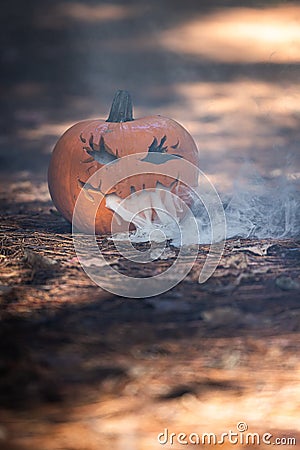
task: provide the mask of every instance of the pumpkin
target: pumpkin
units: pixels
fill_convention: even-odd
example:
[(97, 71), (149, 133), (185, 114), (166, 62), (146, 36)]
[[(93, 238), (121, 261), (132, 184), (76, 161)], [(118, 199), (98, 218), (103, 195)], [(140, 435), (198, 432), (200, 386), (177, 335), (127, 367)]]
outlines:
[[(159, 115), (155, 115), (133, 119), (133, 110), (131, 98), (128, 92), (120, 90), (115, 95), (111, 108), (108, 120), (98, 119), (81, 121), (68, 129), (58, 141), (53, 151), (48, 172), (48, 181), (50, 194), (55, 205), (62, 215), (71, 222), (76, 201), (82, 189), (86, 192), (86, 200), (77, 217), (80, 231), (102, 233), (110, 233), (112, 219), (114, 211), (106, 206), (106, 196), (113, 194), (122, 199), (127, 198), (131, 193), (147, 189), (155, 189), (158, 183), (172, 191), (176, 185), (178, 195), (184, 197), (185, 190), (169, 176), (163, 174), (165, 165), (172, 163), (178, 165), (178, 173), (180, 173), (180, 164), (182, 157), (198, 167), (198, 149), (192, 137), (180, 124), (173, 120)], [(94, 186), (88, 183), (89, 178), (101, 168), (107, 165), (107, 172), (118, 169), (119, 158), (135, 154), (138, 158), (140, 164), (148, 163), (149, 167), (160, 167), (162, 174), (145, 173), (133, 175), (119, 182), (104, 193), (101, 178)], [(93, 201), (100, 191), (103, 196), (95, 216), (93, 212)], [(190, 173), (191, 185), (196, 185), (195, 174)]]

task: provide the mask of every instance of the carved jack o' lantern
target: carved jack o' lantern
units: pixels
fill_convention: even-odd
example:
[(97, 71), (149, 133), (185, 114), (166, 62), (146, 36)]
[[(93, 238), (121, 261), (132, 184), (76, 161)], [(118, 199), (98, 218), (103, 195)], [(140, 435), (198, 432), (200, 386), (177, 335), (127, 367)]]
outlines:
[[(49, 190), (54, 203), (63, 216), (71, 222), (76, 201), (82, 189), (86, 191), (87, 201), (79, 214), (83, 215), (76, 222), (81, 224), (82, 231), (92, 232), (95, 226), (96, 233), (109, 233), (111, 229), (111, 223), (114, 212), (106, 206), (105, 195), (96, 213), (95, 224), (90, 222), (93, 216), (88, 212), (94, 197), (101, 189), (101, 180), (94, 186), (87, 183), (88, 179), (100, 168), (106, 165), (109, 172), (110, 168), (117, 168), (118, 160), (128, 155), (140, 154), (140, 162), (147, 162), (156, 167), (160, 166), (163, 174), (165, 165), (175, 160), (180, 174), (182, 157), (198, 167), (198, 150), (192, 137), (182, 126), (172, 119), (157, 115), (134, 119), (132, 115), (132, 103), (129, 93), (125, 91), (118, 91), (114, 98), (109, 116), (106, 121), (101, 119), (83, 121), (76, 124), (66, 131), (55, 146), (50, 163), (48, 175)], [(179, 197), (184, 191), (177, 181), (165, 175), (156, 175), (149, 173), (129, 177), (119, 182), (107, 192), (101, 192), (106, 195), (114, 194), (123, 199), (127, 197), (132, 193), (147, 189), (155, 189), (158, 184), (164, 186), (172, 191), (176, 188)], [(191, 173), (191, 184), (196, 183)]]

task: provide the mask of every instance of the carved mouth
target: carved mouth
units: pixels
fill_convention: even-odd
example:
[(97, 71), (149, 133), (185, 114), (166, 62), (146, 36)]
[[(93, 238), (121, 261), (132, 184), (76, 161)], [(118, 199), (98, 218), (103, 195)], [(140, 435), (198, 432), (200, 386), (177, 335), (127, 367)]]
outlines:
[[(101, 180), (99, 184), (99, 185), (95, 187), (91, 184), (90, 183), (86, 183), (78, 179), (78, 185), (80, 189), (83, 189), (85, 196), (86, 194), (87, 199), (93, 202), (94, 202), (94, 197), (93, 199), (92, 193), (96, 193), (95, 194), (99, 193), (103, 196), (107, 198), (111, 195), (117, 195), (112, 193), (108, 194), (106, 193), (101, 190)], [(151, 190), (155, 190), (156, 188), (160, 189), (164, 189), (168, 191), (169, 191), (173, 188), (175, 188), (175, 190), (178, 185), (179, 181), (180, 180), (176, 179), (169, 185), (171, 186), (167, 187), (163, 185), (159, 182), (157, 180), (155, 188), (150, 188)], [(137, 193), (138, 192), (135, 187), (136, 186), (131, 185), (130, 190), (131, 194)], [(147, 189), (144, 183), (142, 191)]]
[(167, 187), (157, 181), (155, 188), (148, 188), (146, 189), (144, 185), (142, 190), (137, 191), (134, 185), (130, 189), (131, 193), (127, 198), (123, 199), (115, 193), (106, 194), (101, 191), (101, 184), (96, 187), (78, 180), (79, 187), (82, 189), (87, 199), (93, 203), (96, 202), (93, 195), (101, 194), (105, 199), (106, 207), (111, 210), (116, 214), (116, 220), (120, 226), (123, 221), (132, 223), (138, 229), (150, 229), (153, 224), (163, 226), (170, 221), (170, 217), (173, 217), (172, 221), (180, 221), (185, 214), (182, 202), (178, 196), (179, 180), (176, 179)]
[(137, 192), (134, 189), (132, 194), (124, 200), (114, 193), (106, 195), (106, 206), (114, 212), (119, 226), (123, 220), (128, 223), (132, 223), (135, 227), (137, 231), (149, 232), (158, 228), (170, 228), (171, 224), (179, 223), (185, 215), (185, 209), (181, 200), (177, 195), (170, 191), (175, 188), (175, 192), (179, 180), (175, 180), (169, 188), (158, 182), (156, 184), (156, 188), (148, 189), (143, 189)]

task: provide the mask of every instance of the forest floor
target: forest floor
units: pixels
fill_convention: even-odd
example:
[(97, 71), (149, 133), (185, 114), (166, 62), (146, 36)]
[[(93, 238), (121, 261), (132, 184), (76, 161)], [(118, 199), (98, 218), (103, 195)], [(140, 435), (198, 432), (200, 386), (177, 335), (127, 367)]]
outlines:
[[(69, 125), (89, 117), (106, 117), (114, 90), (124, 88), (132, 92), (136, 106), (135, 115), (162, 114), (176, 119), (190, 131), (199, 146), (202, 168), (219, 190), (230, 190), (243, 163), (251, 163), (260, 174), (277, 185), (276, 193), (281, 194), (280, 179), (295, 183), (299, 178), (300, 138), (299, 115), (299, 28), (295, 22), (300, 13), (299, 4), (279, 1), (247, 2), (238, 8), (235, 1), (198, 1), (165, 0), (117, 2), (38, 0), (18, 1), (4, 3), (0, 31), (3, 42), (1, 84), (0, 193), (0, 449), (7, 450), (149, 450), (162, 448), (157, 436), (168, 428), (169, 442), (164, 448), (183, 448), (176, 440), (179, 433), (225, 433), (247, 425), (249, 433), (272, 433), (271, 444), (278, 438), (295, 438), (298, 442), (291, 448), (300, 448), (300, 347), (300, 239), (229, 239), (217, 270), (205, 284), (198, 284), (198, 276), (208, 250), (206, 245), (200, 245), (197, 261), (184, 281), (166, 293), (150, 298), (132, 299), (113, 295), (94, 284), (82, 270), (73, 247), (71, 229), (52, 204), (47, 187), (47, 169), (54, 144)], [(130, 276), (136, 268), (117, 253), (111, 242), (104, 235), (99, 240), (104, 256)], [(170, 260), (159, 259), (148, 266), (148, 276), (163, 271), (175, 258), (177, 250), (170, 247)], [(235, 445), (223, 444), (222, 448), (250, 448), (241, 442)], [(170, 433), (176, 433), (174, 444), (170, 444)], [(256, 443), (250, 447), (254, 449), (265, 447)]]
[[(237, 239), (227, 241), (224, 254), (216, 271), (209, 281), (201, 285), (197, 281), (208, 247), (200, 246), (197, 262), (184, 281), (167, 293), (152, 298), (132, 299), (113, 296), (94, 284), (81, 269), (72, 245), (70, 227), (53, 209), (51, 202), (34, 202), (21, 208), (11, 204), (9, 214), (2, 215), (0, 235), (1, 249), (1, 369), (0, 388), (2, 448), (23, 449), (124, 449), (158, 449), (157, 435), (167, 427), (171, 433), (212, 432), (220, 434), (245, 421), (251, 432), (271, 432), (275, 437), (286, 436), (298, 437), (299, 389), (300, 311), (299, 307), (300, 243), (292, 240), (253, 240)], [(102, 251), (108, 261), (116, 255), (110, 241), (103, 237), (100, 241)], [(166, 268), (166, 259), (152, 262), (150, 274)], [(135, 269), (120, 256), (117, 264), (129, 275)], [(38, 187), (32, 188), (28, 183), (21, 193), (36, 196)]]

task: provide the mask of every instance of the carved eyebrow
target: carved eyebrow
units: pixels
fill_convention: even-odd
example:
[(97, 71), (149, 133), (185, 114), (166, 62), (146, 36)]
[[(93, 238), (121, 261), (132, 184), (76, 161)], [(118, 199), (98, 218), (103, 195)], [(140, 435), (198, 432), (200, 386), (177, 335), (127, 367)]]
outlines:
[(177, 142), (177, 143), (173, 145), (171, 145), (171, 148), (176, 149), (178, 147), (179, 143), (179, 138)]

